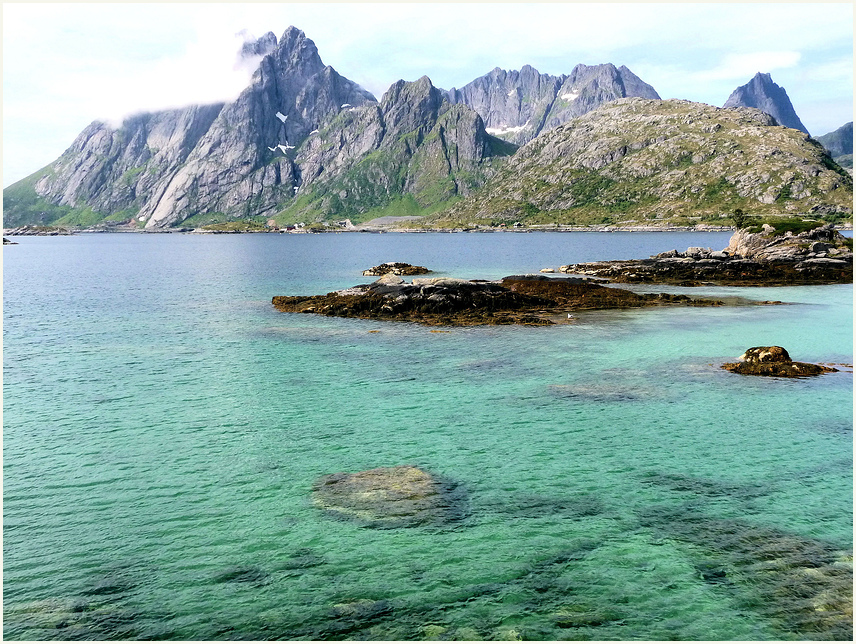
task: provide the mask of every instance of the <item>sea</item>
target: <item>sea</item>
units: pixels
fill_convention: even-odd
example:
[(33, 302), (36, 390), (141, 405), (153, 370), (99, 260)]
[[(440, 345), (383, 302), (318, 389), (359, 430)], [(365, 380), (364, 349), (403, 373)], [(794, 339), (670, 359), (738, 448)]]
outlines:
[[(490, 233), (194, 234), (80, 234), (58, 237), (16, 237), (3, 251), (3, 634), (5, 640), (820, 640), (852, 639), (853, 420), (853, 285), (763, 288), (661, 287), (661, 291), (784, 303), (581, 312), (566, 325), (449, 328), (277, 312), (272, 296), (320, 294), (367, 282), (361, 271), (389, 260), (427, 266), (435, 276), (492, 279), (585, 261), (638, 258), (673, 249), (728, 246), (729, 232)], [(451, 523), (380, 530), (330, 516), (312, 504), (312, 483), (325, 475), (412, 464), (455, 484), (462, 494), (460, 515)], [(836, 365), (839, 371), (808, 379), (761, 378), (728, 373), (719, 367), (755, 345), (783, 345), (795, 360)]]

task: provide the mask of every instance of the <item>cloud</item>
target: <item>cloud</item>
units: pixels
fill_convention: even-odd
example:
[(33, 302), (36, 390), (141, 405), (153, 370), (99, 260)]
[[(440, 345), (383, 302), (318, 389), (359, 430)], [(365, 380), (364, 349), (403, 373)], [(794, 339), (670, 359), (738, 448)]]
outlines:
[(738, 81), (742, 79), (749, 80), (758, 72), (767, 73), (780, 69), (794, 67), (800, 62), (801, 54), (795, 51), (763, 51), (741, 54), (729, 54), (724, 57), (719, 65), (713, 69), (699, 71), (693, 74), (694, 78), (699, 81), (733, 80)]

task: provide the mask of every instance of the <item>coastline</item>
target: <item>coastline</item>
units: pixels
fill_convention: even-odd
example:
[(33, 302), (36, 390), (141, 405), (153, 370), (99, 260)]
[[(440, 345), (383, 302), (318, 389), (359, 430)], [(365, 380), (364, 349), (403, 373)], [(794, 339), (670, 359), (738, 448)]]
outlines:
[[(613, 225), (591, 226), (566, 226), (554, 224), (523, 227), (491, 227), (487, 226), (446, 228), (400, 228), (389, 225), (370, 226), (362, 225), (317, 230), (272, 228), (256, 230), (205, 230), (198, 228), (177, 227), (158, 229), (143, 229), (124, 226), (96, 227), (83, 228), (61, 227), (62, 231), (55, 230), (40, 232), (32, 231), (20, 232), (20, 228), (3, 229), (3, 235), (7, 237), (40, 236), (55, 236), (79, 234), (102, 234), (109, 233), (132, 234), (187, 234), (208, 235), (241, 234), (325, 234), (358, 233), (376, 234), (393, 233), (421, 234), (432, 233), (512, 233), (516, 234), (588, 232), (593, 233), (616, 232), (658, 233), (663, 232), (728, 232), (737, 230), (732, 226), (717, 226), (701, 224), (693, 226), (631, 226)], [(841, 231), (853, 231), (852, 223), (835, 224), (834, 229)]]

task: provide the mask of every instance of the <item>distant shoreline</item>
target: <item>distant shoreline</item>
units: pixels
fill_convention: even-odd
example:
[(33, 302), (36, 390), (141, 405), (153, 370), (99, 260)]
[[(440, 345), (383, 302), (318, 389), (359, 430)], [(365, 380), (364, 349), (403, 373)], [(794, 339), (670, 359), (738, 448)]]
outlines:
[[(181, 227), (158, 229), (140, 229), (121, 226), (86, 228), (57, 227), (49, 232), (34, 231), (18, 232), (22, 227), (2, 230), (5, 237), (36, 236), (51, 236), (77, 234), (101, 234), (105, 233), (138, 234), (189, 234), (212, 235), (237, 234), (324, 234), (355, 233), (377, 234), (396, 233), (416, 234), (437, 233), (451, 234), (456, 233), (558, 233), (581, 232), (638, 232), (643, 233), (688, 232), (708, 233), (731, 232), (737, 230), (732, 226), (699, 225), (695, 226), (626, 226), (614, 225), (592, 226), (571, 226), (551, 225), (520, 227), (433, 228), (398, 228), (384, 225), (378, 226), (357, 226), (316, 230), (296, 229), (292, 230), (278, 229), (221, 231), (185, 228)], [(853, 230), (853, 224), (847, 223), (833, 226), (837, 230)]]

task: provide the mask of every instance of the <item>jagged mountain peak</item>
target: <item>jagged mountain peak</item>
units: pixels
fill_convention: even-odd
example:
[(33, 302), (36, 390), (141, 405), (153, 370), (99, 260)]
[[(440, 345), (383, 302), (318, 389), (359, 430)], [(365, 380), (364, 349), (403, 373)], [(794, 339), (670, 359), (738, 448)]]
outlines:
[(519, 70), (506, 71), (498, 67), (461, 88), (449, 90), (448, 97), (451, 103), (464, 103), (479, 113), (491, 134), (517, 144), (524, 144), (539, 134), (612, 100), (633, 96), (652, 99), (660, 99), (654, 88), (642, 81), (625, 67), (617, 68), (611, 63), (594, 65), (577, 64), (570, 74), (557, 76), (541, 73), (529, 64), (525, 65)]
[(758, 72), (748, 83), (735, 89), (723, 105), (724, 108), (735, 107), (752, 107), (763, 111), (773, 116), (780, 125), (799, 130), (807, 134), (809, 133), (797, 115), (785, 90), (773, 81), (770, 73)]

